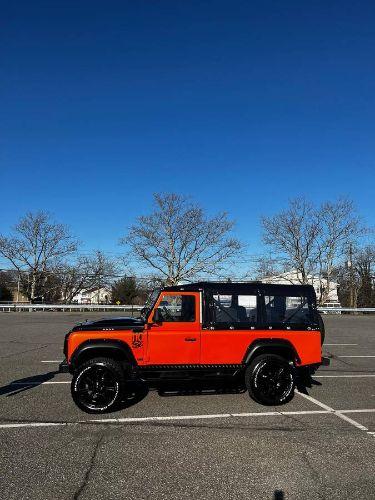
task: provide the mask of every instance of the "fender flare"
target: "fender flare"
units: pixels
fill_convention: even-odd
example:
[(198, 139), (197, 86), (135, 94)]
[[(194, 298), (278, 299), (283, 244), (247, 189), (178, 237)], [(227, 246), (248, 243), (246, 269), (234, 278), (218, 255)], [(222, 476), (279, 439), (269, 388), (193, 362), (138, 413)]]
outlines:
[(131, 349), (128, 344), (120, 340), (114, 339), (94, 339), (96, 340), (89, 339), (80, 344), (75, 350), (72, 355), (70, 359), (70, 366), (75, 367), (78, 363), (79, 359), (84, 355), (88, 354), (90, 351), (104, 349), (111, 352), (119, 354), (125, 359), (129, 361), (133, 366), (137, 366), (137, 362)]
[(271, 349), (272, 350), (276, 349), (280, 349), (289, 351), (293, 358), (299, 362), (300, 359), (296, 350), (292, 343), (285, 339), (274, 338), (276, 339), (257, 339), (252, 342), (247, 349), (242, 362), (244, 365), (248, 365), (253, 357), (259, 353), (264, 350)]

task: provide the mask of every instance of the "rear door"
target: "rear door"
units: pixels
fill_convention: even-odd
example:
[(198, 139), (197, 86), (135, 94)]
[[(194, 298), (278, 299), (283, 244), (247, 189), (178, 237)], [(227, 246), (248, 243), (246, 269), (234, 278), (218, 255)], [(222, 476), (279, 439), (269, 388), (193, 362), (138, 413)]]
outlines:
[(215, 292), (210, 299), (212, 314), (212, 322), (211, 327), (202, 329), (201, 344), (201, 364), (240, 364), (249, 345), (259, 335), (259, 331), (256, 331), (258, 320), (258, 307), (259, 297), (257, 292), (251, 293), (238, 293), (234, 291), (232, 292)]
[(152, 322), (153, 316), (152, 312), (148, 328), (147, 364), (153, 365), (172, 364), (198, 364), (200, 360), (200, 344), (201, 340), (200, 311), (200, 296), (199, 292), (163, 292), (156, 303), (154, 310), (158, 309), (159, 319), (162, 320), (157, 323)]

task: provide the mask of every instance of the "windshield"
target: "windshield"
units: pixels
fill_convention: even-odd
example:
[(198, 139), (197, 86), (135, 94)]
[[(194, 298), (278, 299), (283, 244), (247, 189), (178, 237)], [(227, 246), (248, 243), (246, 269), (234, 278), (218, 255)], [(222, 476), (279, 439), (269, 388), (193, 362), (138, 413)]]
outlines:
[(147, 318), (147, 317), (149, 313), (153, 308), (158, 298), (161, 291), (161, 290), (162, 289), (158, 288), (152, 291), (148, 296), (145, 303), (144, 307), (141, 312), (142, 317)]

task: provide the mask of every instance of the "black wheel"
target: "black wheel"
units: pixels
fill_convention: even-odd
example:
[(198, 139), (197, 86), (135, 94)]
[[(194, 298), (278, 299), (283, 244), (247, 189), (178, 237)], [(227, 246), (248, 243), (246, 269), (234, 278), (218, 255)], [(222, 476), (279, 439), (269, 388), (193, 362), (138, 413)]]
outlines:
[(285, 404), (291, 400), (294, 396), (295, 380), (293, 369), (285, 358), (278, 355), (270, 354), (265, 354), (257, 357), (252, 361), (246, 370), (245, 375), (245, 381), (250, 397), (260, 404), (273, 406)]
[(117, 408), (121, 401), (123, 394), (125, 379), (125, 374), (122, 364), (116, 361), (108, 358), (93, 358), (78, 367), (73, 376), (71, 387), (71, 391), (72, 397), (76, 405), (82, 410), (88, 413), (101, 413), (113, 411)]

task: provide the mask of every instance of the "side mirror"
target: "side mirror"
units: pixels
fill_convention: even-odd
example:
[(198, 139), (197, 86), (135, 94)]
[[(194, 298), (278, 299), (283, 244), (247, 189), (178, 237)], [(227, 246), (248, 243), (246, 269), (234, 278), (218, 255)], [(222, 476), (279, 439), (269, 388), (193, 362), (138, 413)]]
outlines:
[(163, 322), (163, 318), (161, 313), (158, 307), (154, 312), (153, 317), (153, 322), (156, 323), (161, 323)]

